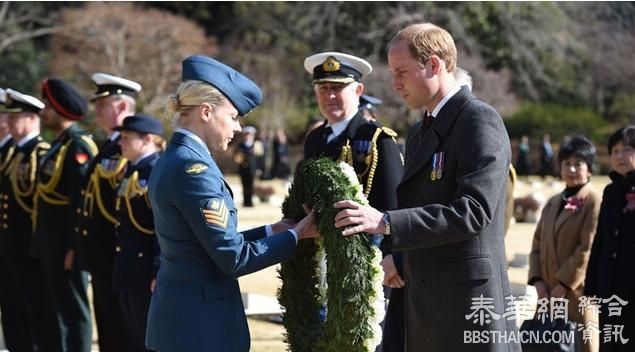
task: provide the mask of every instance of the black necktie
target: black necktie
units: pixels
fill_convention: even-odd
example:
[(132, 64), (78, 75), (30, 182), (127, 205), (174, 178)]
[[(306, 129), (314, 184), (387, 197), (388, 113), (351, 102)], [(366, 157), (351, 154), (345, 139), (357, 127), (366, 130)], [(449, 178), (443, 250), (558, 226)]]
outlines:
[(434, 120), (434, 118), (430, 113), (426, 112), (424, 116), (423, 122), (426, 129), (430, 127)]
[(328, 144), (328, 138), (331, 134), (333, 131), (331, 127), (326, 125), (322, 132), (323, 143), (324, 145)]

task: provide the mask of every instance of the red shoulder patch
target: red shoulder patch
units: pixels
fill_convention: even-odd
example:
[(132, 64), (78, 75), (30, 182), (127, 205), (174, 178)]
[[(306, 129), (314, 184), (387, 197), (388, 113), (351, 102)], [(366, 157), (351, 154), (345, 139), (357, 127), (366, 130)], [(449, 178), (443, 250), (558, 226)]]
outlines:
[(89, 159), (89, 155), (86, 153), (79, 153), (75, 154), (75, 160), (81, 165), (83, 165)]

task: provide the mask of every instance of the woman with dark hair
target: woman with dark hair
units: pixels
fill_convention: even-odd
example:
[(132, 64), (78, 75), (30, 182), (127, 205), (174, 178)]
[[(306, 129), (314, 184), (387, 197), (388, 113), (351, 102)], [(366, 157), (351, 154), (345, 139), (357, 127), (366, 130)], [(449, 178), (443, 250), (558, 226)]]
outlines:
[[(600, 196), (592, 187), (590, 179), (596, 153), (596, 149), (588, 139), (582, 136), (576, 136), (563, 143), (559, 152), (560, 174), (566, 185), (565, 189), (550, 199), (544, 207), (540, 220), (535, 231), (530, 255), (529, 284), (535, 286), (539, 298), (564, 298), (568, 300), (568, 318), (584, 326), (596, 320), (592, 311), (588, 310), (583, 314), (577, 309), (583, 292), (586, 269), (597, 224), (600, 207)], [(597, 351), (598, 339), (594, 336), (584, 344), (582, 340), (582, 331), (578, 331), (576, 337), (577, 351)]]
[(599, 329), (603, 334), (600, 351), (633, 351), (633, 342), (626, 343), (635, 338), (635, 316), (633, 306), (635, 302), (635, 281), (632, 276), (635, 270), (635, 124), (618, 129), (608, 140), (608, 149), (613, 170), (609, 175), (612, 181), (604, 190), (596, 237), (593, 245), (585, 282), (585, 295), (601, 298), (600, 319)]

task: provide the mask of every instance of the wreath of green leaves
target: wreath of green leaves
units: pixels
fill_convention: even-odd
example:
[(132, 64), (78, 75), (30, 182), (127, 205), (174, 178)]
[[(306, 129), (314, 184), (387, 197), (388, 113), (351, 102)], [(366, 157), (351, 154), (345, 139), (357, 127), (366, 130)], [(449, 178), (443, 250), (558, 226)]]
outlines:
[[(378, 329), (376, 313), (372, 303), (377, 294), (377, 276), (380, 270), (377, 261), (378, 249), (373, 247), (367, 234), (361, 234), (345, 237), (334, 226), (334, 217), (339, 210), (332, 206), (337, 201), (351, 199), (366, 205), (366, 200), (361, 194), (361, 185), (353, 184), (337, 163), (329, 159), (323, 158), (316, 160), (307, 160), (298, 167), (291, 187), (282, 207), (284, 217), (299, 220), (306, 215), (301, 204), (309, 204), (316, 212), (321, 238), (301, 240), (295, 258), (281, 265), (279, 272), (282, 284), (278, 292), (279, 303), (285, 308), (283, 323), (286, 329), (285, 340), (291, 352), (331, 351), (336, 352), (369, 352), (375, 349), (374, 342), (382, 332)], [(327, 288), (325, 293), (320, 293), (319, 247), (324, 249), (327, 262), (326, 278)], [(327, 306), (326, 322), (320, 323), (321, 303), (326, 298)]]

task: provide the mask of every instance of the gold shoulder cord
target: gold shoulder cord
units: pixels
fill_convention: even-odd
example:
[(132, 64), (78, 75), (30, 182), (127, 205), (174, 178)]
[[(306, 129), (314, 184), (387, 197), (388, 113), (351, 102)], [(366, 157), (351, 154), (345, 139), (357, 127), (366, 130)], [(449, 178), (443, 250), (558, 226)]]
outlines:
[(13, 154), (15, 151), (15, 146), (11, 146), (8, 151), (6, 156), (5, 156), (4, 160), (0, 160), (0, 173), (5, 173), (5, 175), (8, 175), (9, 170), (8, 170)]
[(377, 141), (382, 132), (382, 128), (377, 128), (372, 138), (371, 143), (371, 150), (367, 158), (371, 157), (371, 160), (367, 160), (366, 163), (369, 167), (364, 171), (364, 175), (368, 171), (368, 177), (367, 182), (364, 188), (364, 195), (368, 198), (372, 188), (372, 184), (375, 174), (377, 166), (379, 159), (378, 152)]
[(353, 164), (352, 153), (352, 149), (350, 145), (350, 140), (347, 139), (346, 144), (346, 145), (342, 147), (342, 150), (338, 159), (338, 162), (345, 162), (352, 166)]
[[(87, 203), (92, 203), (92, 199), (95, 198), (98, 207), (103, 217), (113, 224), (117, 224), (116, 216), (109, 213), (104, 204), (101, 193), (100, 179), (107, 179), (113, 190), (118, 186), (117, 177), (123, 170), (127, 162), (126, 158), (121, 158), (115, 168), (110, 171), (105, 170), (100, 163), (95, 167), (94, 171), (90, 176), (88, 185), (86, 191), (84, 203), (84, 207), (86, 207)], [(92, 205), (91, 208), (90, 206), (92, 216)]]
[(38, 208), (39, 198), (50, 204), (59, 205), (65, 205), (69, 204), (69, 198), (54, 191), (60, 180), (63, 169), (63, 163), (69, 146), (72, 140), (70, 140), (60, 148), (58, 155), (55, 160), (54, 167), (54, 172), (50, 180), (46, 184), (37, 183), (34, 199), (34, 206), (31, 214), (32, 216), (33, 232), (35, 232), (37, 223)]
[(90, 150), (90, 151), (93, 156), (98, 154), (98, 150), (99, 151), (97, 146), (92, 138), (92, 137), (85, 135), (81, 135), (80, 137), (86, 144)]
[(124, 194), (125, 195), (117, 197), (117, 203), (116, 207), (119, 211), (121, 204), (121, 198), (124, 198), (127, 209), (128, 216), (131, 222), (136, 229), (142, 233), (149, 235), (154, 235), (154, 230), (145, 228), (139, 224), (134, 216), (130, 200), (134, 197), (138, 196), (142, 196), (145, 198), (145, 202), (149, 205), (149, 200), (148, 202), (147, 195), (148, 187), (140, 187), (138, 180), (138, 172), (136, 171), (129, 177)]

